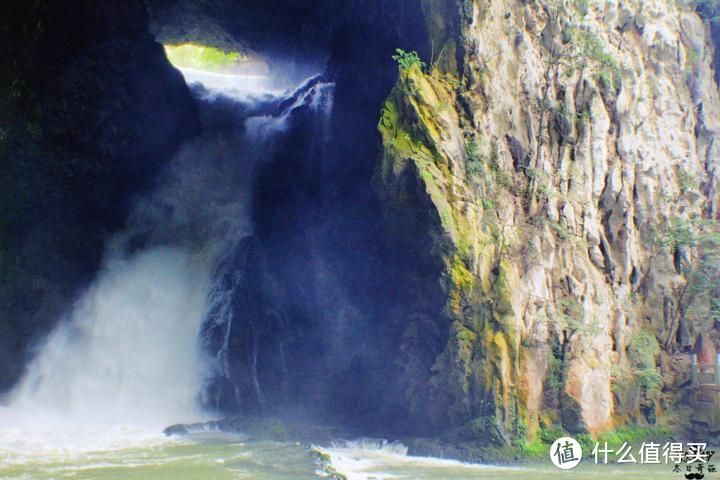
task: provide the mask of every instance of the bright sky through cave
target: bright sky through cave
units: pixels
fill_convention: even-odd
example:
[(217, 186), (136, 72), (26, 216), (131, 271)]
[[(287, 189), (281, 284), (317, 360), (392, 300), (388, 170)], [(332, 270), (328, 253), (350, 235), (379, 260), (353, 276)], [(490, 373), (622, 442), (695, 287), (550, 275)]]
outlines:
[(214, 47), (190, 44), (164, 46), (167, 57), (171, 64), (180, 70), (188, 84), (199, 83), (209, 90), (223, 93), (230, 96), (242, 97), (254, 94), (271, 92), (270, 77), (266, 74), (267, 66), (264, 62), (252, 58), (244, 53), (228, 51), (224, 51)]

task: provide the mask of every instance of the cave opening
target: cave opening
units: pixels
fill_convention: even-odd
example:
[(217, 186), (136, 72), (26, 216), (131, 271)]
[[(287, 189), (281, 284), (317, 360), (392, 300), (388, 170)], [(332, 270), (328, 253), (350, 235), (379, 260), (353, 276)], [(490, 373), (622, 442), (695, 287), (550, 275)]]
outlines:
[[(212, 356), (224, 347), (225, 366), (206, 387), (205, 404), (221, 414), (274, 414), (296, 416), (355, 427), (367, 434), (416, 433), (432, 428), (409, 391), (429, 379), (432, 364), (447, 339), (440, 329), (424, 338), (407, 340), (408, 326), (419, 318), (443, 315), (443, 297), (420, 283), (437, 284), (443, 265), (418, 253), (429, 220), (417, 220), (415, 232), (395, 228), (372, 185), (380, 153), (377, 126), (383, 102), (397, 79), (397, 67), (391, 56), (397, 48), (417, 51), (426, 59), (430, 51), (423, 12), (409, 1), (381, 1), (381, 8), (368, 8), (362, 0), (337, 4), (325, 1), (267, 2), (238, 5), (223, 1), (204, 3), (149, 0), (151, 32), (163, 43), (169, 60), (182, 70), (190, 85), (194, 77), (188, 71), (255, 80), (251, 88), (293, 89), (315, 75), (333, 85), (332, 104), (319, 141), (317, 119), (307, 108), (293, 108), (287, 132), (276, 139), (271, 155), (255, 168), (251, 188), (252, 234), (241, 242), (224, 268), (227, 279), (241, 271), (244, 279), (226, 294), (235, 320), (218, 332), (206, 323), (206, 348)], [(218, 128), (214, 115), (202, 115), (207, 108), (199, 105), (203, 130)]]

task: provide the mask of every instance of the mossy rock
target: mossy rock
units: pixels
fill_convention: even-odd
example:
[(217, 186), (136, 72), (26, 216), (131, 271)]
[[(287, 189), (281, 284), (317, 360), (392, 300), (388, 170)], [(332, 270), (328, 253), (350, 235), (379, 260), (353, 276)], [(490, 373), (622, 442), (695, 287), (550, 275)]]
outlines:
[(347, 476), (341, 472), (338, 471), (332, 464), (332, 457), (328, 452), (317, 446), (312, 446), (310, 449), (310, 454), (314, 456), (319, 467), (319, 476), (333, 480), (347, 480)]
[(582, 419), (581, 408), (578, 402), (571, 396), (566, 393), (562, 394), (561, 407), (561, 421), (564, 428), (571, 433), (585, 433), (587, 430)]

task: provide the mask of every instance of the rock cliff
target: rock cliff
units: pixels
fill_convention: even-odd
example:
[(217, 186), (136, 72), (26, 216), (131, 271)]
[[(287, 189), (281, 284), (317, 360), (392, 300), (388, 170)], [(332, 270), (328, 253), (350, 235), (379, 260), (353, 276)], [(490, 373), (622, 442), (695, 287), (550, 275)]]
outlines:
[[(699, 332), (714, 332), (717, 307), (717, 224), (720, 195), (718, 144), (720, 101), (712, 63), (715, 51), (708, 24), (690, 7), (674, 1), (579, 1), (575, 2), (432, 0), (422, 2), (432, 47), (432, 58), (422, 59), (408, 52), (398, 51), (399, 79), (383, 108), (379, 127), (384, 151), (374, 179), (389, 216), (402, 232), (427, 241), (416, 253), (417, 261), (443, 265), (432, 280), (417, 278), (417, 283), (441, 285), (445, 313), (433, 317), (420, 309), (402, 335), (403, 366), (417, 379), (405, 392), (415, 413), (470, 437), (476, 435), (506, 443), (533, 440), (539, 430), (561, 426), (570, 431), (598, 434), (629, 423), (684, 428), (689, 425), (682, 386), (688, 382), (688, 348)], [(436, 330), (450, 332), (440, 354), (422, 346), (424, 334)]]

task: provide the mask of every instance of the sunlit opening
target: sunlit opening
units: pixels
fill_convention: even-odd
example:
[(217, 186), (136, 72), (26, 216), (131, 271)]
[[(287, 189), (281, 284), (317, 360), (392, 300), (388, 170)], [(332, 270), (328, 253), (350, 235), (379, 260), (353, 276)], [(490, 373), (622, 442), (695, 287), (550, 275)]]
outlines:
[(271, 79), (268, 73), (268, 66), (266, 62), (258, 57), (245, 52), (227, 51), (215, 47), (188, 43), (178, 45), (164, 45), (167, 57), (171, 64), (180, 70), (188, 84), (200, 83), (207, 89), (231, 96), (242, 97), (253, 94), (271, 91)]
[(182, 69), (193, 69), (216, 73), (234, 73), (245, 69), (249, 66), (250, 58), (247, 54), (233, 51), (224, 51), (214, 47), (188, 43), (179, 45), (165, 45), (164, 47), (168, 60), (176, 67)]

